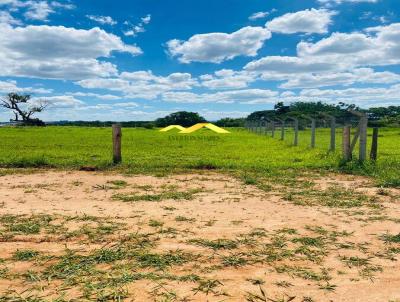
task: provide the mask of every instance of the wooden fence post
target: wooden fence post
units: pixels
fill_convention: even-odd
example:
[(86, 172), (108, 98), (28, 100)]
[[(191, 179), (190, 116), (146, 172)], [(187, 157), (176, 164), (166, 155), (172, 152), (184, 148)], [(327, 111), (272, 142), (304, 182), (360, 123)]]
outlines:
[(294, 146), (298, 146), (298, 136), (299, 126), (299, 122), (297, 118), (293, 118), (294, 120), (294, 133), (295, 131), (294, 136)]
[(342, 151), (343, 159), (347, 161), (351, 160), (352, 156), (351, 147), (350, 143), (351, 127), (349, 126), (344, 126), (343, 131), (342, 147)]
[(330, 151), (335, 151), (336, 147), (336, 118), (332, 116), (331, 117), (331, 121), (330, 125), (331, 129), (330, 134)]
[(360, 130), (358, 127), (356, 131), (354, 134), (354, 136), (351, 142), (351, 152), (353, 152), (356, 144), (357, 144), (358, 139), (359, 139)]
[(271, 132), (272, 130), (271, 137), (274, 138), (275, 136), (275, 121), (273, 120), (271, 120)]
[(374, 127), (376, 128), (373, 128), (372, 143), (371, 148), (370, 159), (375, 161), (376, 159), (377, 161), (378, 144), (378, 128)]
[(316, 130), (316, 121), (313, 117), (311, 120), (311, 148), (315, 148), (315, 144)]
[(312, 117), (305, 115), (302, 116), (311, 122), (311, 139), (310, 146), (311, 148), (315, 148), (315, 143), (316, 127), (316, 119)]
[(277, 118), (275, 119), (281, 123), (281, 129), (280, 140), (284, 140), (285, 130), (285, 121), (286, 120)]
[(263, 134), (268, 135), (268, 125), (270, 122), (270, 120), (266, 118), (265, 121), (265, 133)]
[(112, 130), (113, 150), (113, 163), (116, 164), (120, 163), (122, 161), (121, 150), (121, 140), (122, 136), (121, 125), (119, 124), (113, 124), (112, 126)]
[(360, 133), (359, 152), (359, 160), (361, 161), (365, 161), (367, 156), (367, 133), (368, 119), (366, 115), (364, 114), (360, 119), (359, 125)]

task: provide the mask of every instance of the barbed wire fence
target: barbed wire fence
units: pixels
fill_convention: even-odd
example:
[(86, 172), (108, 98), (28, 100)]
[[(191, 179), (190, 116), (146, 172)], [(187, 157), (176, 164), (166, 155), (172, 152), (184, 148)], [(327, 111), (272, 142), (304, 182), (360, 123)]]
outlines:
[[(305, 114), (290, 115), (290, 114), (276, 116), (262, 117), (258, 119), (247, 120), (244, 127), (249, 131), (259, 135), (266, 135), (283, 141), (286, 139), (288, 130), (292, 128), (293, 134), (292, 146), (299, 146), (299, 135), (300, 129), (310, 129), (310, 139), (309, 144), (310, 148), (315, 148), (317, 144), (316, 132), (317, 128), (330, 128), (329, 135), (330, 137), (328, 149), (329, 152), (335, 152), (337, 148), (337, 129), (342, 129), (342, 146), (341, 148), (343, 160), (348, 161), (353, 160), (353, 152), (358, 142), (358, 160), (362, 162), (368, 159), (367, 149), (368, 125), (368, 115), (363, 112), (349, 110), (347, 115), (341, 116), (336, 116), (325, 113)], [(369, 155), (370, 160), (376, 161), (378, 154), (378, 128), (373, 127), (371, 149)], [(352, 137), (352, 129), (355, 130)]]

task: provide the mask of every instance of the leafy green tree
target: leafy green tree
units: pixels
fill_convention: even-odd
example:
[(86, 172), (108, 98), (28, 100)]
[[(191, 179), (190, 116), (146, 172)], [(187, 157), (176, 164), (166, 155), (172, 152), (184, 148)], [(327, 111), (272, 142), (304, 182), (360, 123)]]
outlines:
[(283, 102), (277, 102), (279, 103), (275, 104), (274, 109), (276, 114), (279, 115), (288, 113), (290, 110), (290, 106), (285, 106)]
[(205, 118), (194, 112), (180, 111), (181, 112), (176, 112), (169, 115), (163, 118), (160, 118), (155, 121), (156, 126), (159, 127), (164, 127), (170, 125), (180, 125), (186, 127), (188, 127), (198, 123), (206, 122)]
[(222, 127), (244, 127), (245, 121), (245, 119), (243, 118), (223, 118), (214, 123), (216, 124), (215, 125)]

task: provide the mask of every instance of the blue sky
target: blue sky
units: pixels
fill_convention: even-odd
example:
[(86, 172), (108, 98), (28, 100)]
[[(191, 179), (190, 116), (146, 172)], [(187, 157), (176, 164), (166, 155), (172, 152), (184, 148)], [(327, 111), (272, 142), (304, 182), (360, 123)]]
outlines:
[[(46, 120), (151, 120), (178, 110), (196, 111), (211, 120), (223, 117), (241, 117), (257, 110), (272, 108), (276, 102), (313, 101), (354, 103), (362, 107), (400, 105), (400, 6), (397, 0), (246, 0), (172, 0), (94, 1), (56, 0), (0, 0), (0, 95), (15, 92), (33, 94), (32, 104), (45, 99), (49, 104), (48, 110), (38, 116)], [(7, 121), (11, 116), (9, 112), (0, 109), (0, 121)]]

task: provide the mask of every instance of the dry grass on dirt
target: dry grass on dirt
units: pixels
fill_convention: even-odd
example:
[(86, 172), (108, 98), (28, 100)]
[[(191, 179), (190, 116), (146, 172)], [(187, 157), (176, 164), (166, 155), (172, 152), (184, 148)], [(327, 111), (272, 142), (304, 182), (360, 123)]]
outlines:
[(65, 172), (47, 171), (24, 175), (13, 174), (0, 177), (0, 301), (286, 301), (400, 301), (400, 209), (399, 190), (375, 188), (366, 178), (339, 175), (317, 176), (303, 175), (295, 179), (238, 179), (225, 175), (213, 173), (177, 175), (167, 177), (133, 176), (87, 172)]

